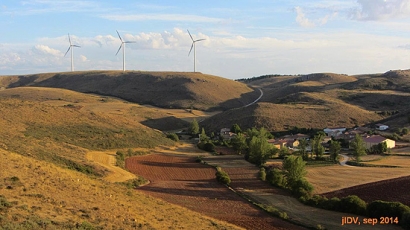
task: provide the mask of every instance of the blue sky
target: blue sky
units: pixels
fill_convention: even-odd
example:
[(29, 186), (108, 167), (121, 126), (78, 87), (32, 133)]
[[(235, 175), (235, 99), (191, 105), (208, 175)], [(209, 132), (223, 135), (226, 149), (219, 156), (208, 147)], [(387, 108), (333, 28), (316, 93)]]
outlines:
[(197, 71), (232, 79), (252, 77), (267, 74), (303, 74), (319, 72), (331, 72), (347, 74), (375, 73), (384, 72), (393, 69), (410, 69), (410, 0), (294, 0), (182, 1), (117, 1), (91, 0), (85, 1), (71, 0), (3, 0), (0, 3), (0, 75), (21, 74), (70, 71), (70, 52), (64, 57), (69, 45), (67, 34), (70, 33), (73, 44), (82, 46), (74, 49), (74, 62), (75, 70), (120, 70), (122, 66), (122, 54), (115, 55), (121, 43), (116, 33), (117, 29), (124, 40), (136, 42), (126, 45), (126, 69), (131, 70), (166, 71), (193, 71), (193, 56), (187, 56), (192, 43), (186, 29), (189, 29), (195, 39), (205, 38), (206, 40), (197, 43)]

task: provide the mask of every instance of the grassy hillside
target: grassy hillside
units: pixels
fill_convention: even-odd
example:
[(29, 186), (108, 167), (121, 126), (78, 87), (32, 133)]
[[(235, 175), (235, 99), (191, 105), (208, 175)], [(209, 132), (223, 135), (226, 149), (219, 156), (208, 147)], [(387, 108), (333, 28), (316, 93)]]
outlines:
[(29, 87), (19, 87), (10, 89), (0, 90), (0, 153), (0, 229), (162, 229), (166, 228), (191, 229), (195, 228), (208, 229), (234, 229), (234, 226), (202, 216), (189, 210), (163, 202), (137, 192), (128, 185), (107, 183), (101, 177), (109, 174), (106, 168), (86, 159), (86, 155), (89, 151), (112, 149), (112, 150), (143, 149), (147, 151), (156, 146), (173, 146), (174, 142), (166, 138), (162, 132), (150, 128), (142, 124), (144, 121), (169, 117), (175, 114), (155, 108), (150, 108), (126, 102), (110, 97), (84, 94), (64, 89)]
[(3, 171), (0, 175), (0, 229), (170, 229), (239, 229), (235, 226), (209, 218), (184, 208), (155, 199), (122, 184), (113, 184), (99, 180), (93, 179), (83, 174), (58, 167), (52, 164), (37, 160), (0, 149), (0, 167)]
[(264, 127), (272, 131), (278, 131), (285, 130), (287, 127), (320, 128), (340, 126), (352, 127), (356, 125), (363, 125), (380, 119), (381, 117), (375, 113), (367, 111), (345, 103), (335, 103), (327, 102), (324, 104), (277, 104), (261, 102), (251, 106), (239, 109), (231, 110), (218, 114), (208, 119), (201, 123), (208, 130), (218, 130), (223, 127), (230, 127), (235, 123), (240, 124), (241, 127), (246, 129), (254, 126), (259, 127)]
[(0, 87), (10, 88), (26, 86), (33, 86), (63, 88), (81, 92), (113, 96), (134, 102), (168, 108), (195, 108), (203, 110), (211, 110), (226, 109), (238, 107), (250, 102), (258, 96), (258, 92), (255, 92), (245, 84), (215, 76), (198, 73), (176, 72), (150, 72), (128, 71), (124, 72), (120, 71), (88, 71), (84, 72), (77, 72), (38, 74), (21, 76), (14, 76), (0, 77)]
[(306, 75), (289, 76), (269, 75), (243, 80), (249, 85), (260, 88), (265, 93), (257, 105), (224, 112), (203, 122), (203, 126), (209, 129), (216, 130), (223, 127), (229, 127), (236, 122), (242, 127), (263, 126), (273, 130), (283, 130), (289, 127), (320, 128), (336, 126), (352, 127), (356, 125), (363, 125), (376, 122), (385, 122), (394, 127), (399, 127), (407, 124), (407, 120), (410, 104), (410, 94), (408, 90), (410, 85), (410, 70), (404, 71), (391, 71), (381, 74), (350, 76), (341, 74), (327, 73), (321, 73)]

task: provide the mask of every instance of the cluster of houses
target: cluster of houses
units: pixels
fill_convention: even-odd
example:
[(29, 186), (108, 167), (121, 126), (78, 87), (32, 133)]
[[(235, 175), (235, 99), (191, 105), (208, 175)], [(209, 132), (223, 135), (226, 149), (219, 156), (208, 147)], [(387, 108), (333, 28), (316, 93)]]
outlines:
[[(357, 134), (362, 136), (366, 149), (370, 149), (374, 146), (384, 142), (387, 144), (387, 148), (395, 148), (395, 141), (386, 138), (379, 135), (368, 135), (368, 133), (371, 129), (364, 127), (359, 127), (351, 129), (347, 129), (344, 127), (337, 127), (333, 128), (326, 128), (323, 130), (326, 135), (321, 142), (325, 147), (332, 138), (337, 139), (342, 139), (348, 142), (354, 139)], [(310, 139), (309, 135), (301, 134), (297, 134), (293, 135), (287, 135), (277, 139), (271, 139), (267, 141), (279, 149), (286, 147), (291, 149), (298, 148), (300, 140), (305, 139)], [(220, 132), (220, 136), (225, 140), (229, 140), (235, 137), (236, 135), (235, 133), (231, 132), (229, 128), (223, 128)], [(380, 124), (376, 124), (376, 129), (380, 131), (390, 128), (386, 125)]]

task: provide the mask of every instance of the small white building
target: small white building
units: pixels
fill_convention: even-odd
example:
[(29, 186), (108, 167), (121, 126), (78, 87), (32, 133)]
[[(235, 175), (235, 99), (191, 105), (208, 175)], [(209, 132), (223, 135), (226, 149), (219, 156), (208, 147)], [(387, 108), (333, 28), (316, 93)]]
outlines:
[(386, 130), (390, 127), (389, 126), (382, 124), (376, 124), (376, 129), (381, 131)]
[(326, 128), (323, 130), (326, 134), (328, 136), (333, 137), (337, 137), (343, 134), (344, 131), (346, 131), (346, 128), (344, 127), (338, 127), (334, 128)]

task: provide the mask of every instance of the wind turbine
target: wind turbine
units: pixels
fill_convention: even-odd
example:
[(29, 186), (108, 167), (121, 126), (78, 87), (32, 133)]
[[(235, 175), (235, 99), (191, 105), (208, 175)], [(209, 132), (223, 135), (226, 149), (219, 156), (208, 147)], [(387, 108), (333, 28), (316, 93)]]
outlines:
[(73, 45), (70, 38), (70, 35), (68, 34), (69, 41), (70, 45), (67, 51), (64, 56), (68, 55), (67, 54), (70, 50), (71, 48), (71, 69), (72, 73), (74, 71), (73, 58), (73, 48), (76, 47), (81, 47), (77, 45)]
[(192, 43), (188, 56), (189, 56), (193, 48), (194, 50), (194, 72), (196, 72), (196, 48), (195, 43), (201, 41), (206, 40), (204, 39), (200, 39), (194, 40), (192, 36), (189, 31), (190, 30), (187, 30), (189, 34), (192, 41)]
[(128, 43), (137, 43), (134, 41), (123, 41), (123, 40), (120, 35), (118, 31), (117, 32), (117, 33), (121, 41), (121, 44), (116, 54), (117, 55), (121, 49), (122, 47), (123, 51), (123, 71), (125, 71), (125, 44)]

